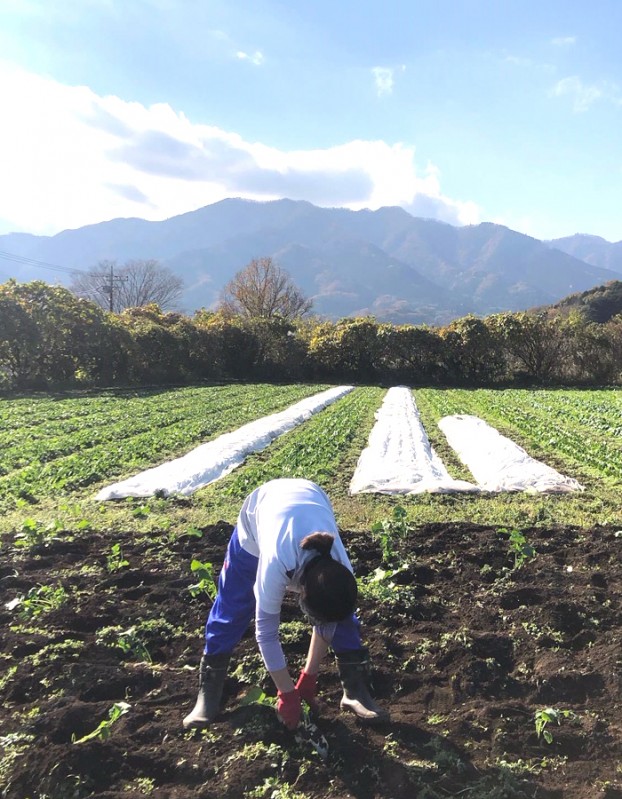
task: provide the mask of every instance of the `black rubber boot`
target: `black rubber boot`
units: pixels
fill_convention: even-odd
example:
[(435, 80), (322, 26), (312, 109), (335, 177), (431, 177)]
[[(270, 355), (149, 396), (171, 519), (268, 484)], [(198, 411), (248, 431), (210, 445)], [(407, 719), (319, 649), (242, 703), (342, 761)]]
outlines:
[(231, 654), (230, 652), (216, 655), (203, 655), (200, 665), (199, 674), (199, 690), (197, 699), (194, 709), (183, 720), (184, 729), (206, 728), (219, 713), (224, 683)]
[(370, 693), (371, 679), (371, 669), (368, 649), (361, 649), (348, 651), (336, 654), (337, 665), (344, 692), (340, 704), (341, 709), (349, 711), (355, 714), (361, 723), (372, 724), (387, 722), (390, 718), (390, 713), (377, 705)]

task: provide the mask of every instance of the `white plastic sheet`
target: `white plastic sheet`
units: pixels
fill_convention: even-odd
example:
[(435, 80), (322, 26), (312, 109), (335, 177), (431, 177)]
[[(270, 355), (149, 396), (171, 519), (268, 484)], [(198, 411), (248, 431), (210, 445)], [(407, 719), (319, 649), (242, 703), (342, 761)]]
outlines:
[(416, 494), (426, 492), (446, 493), (479, 490), (474, 484), (452, 478), (430, 444), (422, 424), (410, 389), (400, 386), (389, 389), (380, 408), (376, 413), (376, 422), (370, 434), (367, 448), (362, 452), (350, 484), (350, 493)]
[(333, 388), (303, 400), (278, 413), (267, 416), (247, 424), (230, 433), (224, 434), (212, 441), (203, 444), (181, 457), (142, 472), (128, 479), (113, 484), (100, 490), (95, 499), (102, 501), (127, 497), (142, 497), (151, 496), (158, 492), (168, 495), (173, 493), (187, 495), (223, 477), (239, 466), (250, 453), (260, 451), (269, 445), (274, 439), (296, 427), (316, 413), (352, 391), (353, 385)]
[(483, 490), (491, 492), (514, 491), (537, 492), (567, 492), (583, 490), (583, 486), (574, 479), (563, 475), (552, 468), (528, 455), (526, 451), (478, 417), (467, 415), (455, 415), (442, 418), (437, 424), (460, 459), (469, 469)]

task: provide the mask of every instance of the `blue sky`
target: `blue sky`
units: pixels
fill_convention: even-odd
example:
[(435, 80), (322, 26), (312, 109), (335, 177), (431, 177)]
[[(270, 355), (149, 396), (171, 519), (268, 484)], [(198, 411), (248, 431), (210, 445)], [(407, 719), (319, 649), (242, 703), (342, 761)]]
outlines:
[(117, 217), (161, 219), (233, 196), (264, 200), (286, 197), (354, 209), (399, 205), (414, 214), (464, 225), (491, 220), (545, 240), (581, 232), (622, 241), (622, 49), (619, 45), (622, 16), (621, 0), (365, 0), (61, 0), (0, 0), (0, 232), (19, 231), (48, 234)]

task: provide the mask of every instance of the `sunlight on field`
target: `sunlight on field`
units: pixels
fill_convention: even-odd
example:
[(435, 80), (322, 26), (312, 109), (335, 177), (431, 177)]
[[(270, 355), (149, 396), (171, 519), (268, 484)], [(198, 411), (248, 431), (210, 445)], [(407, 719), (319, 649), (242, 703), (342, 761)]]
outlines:
[(321, 484), (332, 498), (341, 527), (366, 530), (399, 503), (413, 523), (457, 521), (522, 526), (548, 524), (593, 525), (622, 523), (618, 497), (622, 473), (622, 393), (615, 390), (563, 391), (415, 390), (415, 399), (430, 442), (455, 479), (472, 480), (470, 472), (460, 463), (436, 425), (440, 417), (452, 413), (470, 413), (480, 416), (543, 462), (579, 480), (587, 489), (580, 495), (555, 496), (514, 493), (488, 495), (348, 496), (348, 487), (360, 453), (364, 449), (385, 389), (363, 386), (277, 441), (262, 453), (252, 455), (233, 474), (183, 500), (148, 498), (100, 504), (93, 501), (96, 490), (117, 475), (127, 476), (188, 450), (192, 446), (323, 389), (326, 385), (269, 386), (264, 384), (146, 392), (93, 392), (82, 395), (9, 399), (0, 401), (1, 441), (4, 445), (0, 481), (0, 505), (4, 511), (4, 531), (19, 530), (24, 524), (65, 528), (175, 529), (222, 520), (234, 522), (244, 496), (263, 481), (280, 476), (305, 476)]

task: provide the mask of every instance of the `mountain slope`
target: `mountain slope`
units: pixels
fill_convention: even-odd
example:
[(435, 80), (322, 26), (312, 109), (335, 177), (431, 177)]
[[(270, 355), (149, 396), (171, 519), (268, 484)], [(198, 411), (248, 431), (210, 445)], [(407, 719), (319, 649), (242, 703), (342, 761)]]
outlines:
[(617, 280), (579, 293), (573, 294), (552, 305), (537, 310), (551, 314), (567, 314), (573, 311), (578, 311), (591, 322), (604, 323), (608, 321), (614, 316), (622, 314), (622, 282)]
[[(215, 305), (223, 285), (255, 256), (272, 256), (288, 271), (303, 291), (314, 299), (315, 312), (334, 318), (371, 313), (386, 321), (442, 323), (470, 312), (482, 315), (501, 310), (516, 310), (553, 303), (568, 295), (607, 282), (615, 276), (611, 271), (581, 260), (545, 243), (492, 223), (459, 228), (433, 220), (414, 218), (401, 208), (382, 208), (376, 211), (319, 208), (307, 202), (284, 200), (262, 203), (231, 198), (157, 223), (138, 219), (118, 219), (46, 237), (15, 234), (0, 237), (0, 250), (67, 267), (86, 269), (104, 259), (157, 258), (182, 277), (186, 287), (181, 307), (187, 312)], [(44, 279), (70, 281), (69, 275), (53, 274), (30, 265), (0, 260), (0, 282), (13, 275), (20, 280)]]
[(554, 247), (587, 263), (609, 269), (622, 275), (622, 241), (611, 243), (600, 237), (581, 234), (571, 236), (557, 239), (548, 242), (549, 246)]

